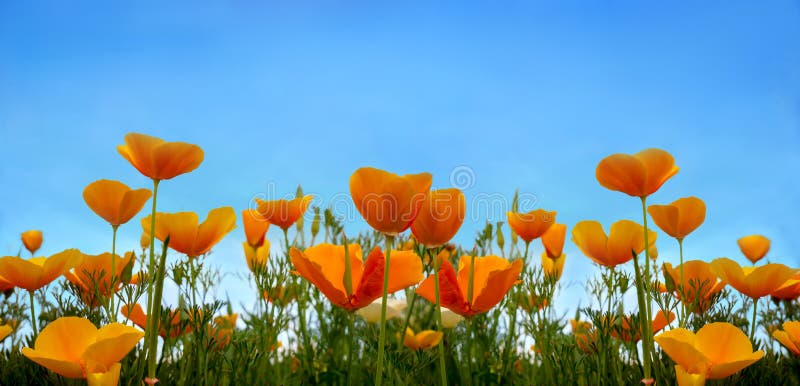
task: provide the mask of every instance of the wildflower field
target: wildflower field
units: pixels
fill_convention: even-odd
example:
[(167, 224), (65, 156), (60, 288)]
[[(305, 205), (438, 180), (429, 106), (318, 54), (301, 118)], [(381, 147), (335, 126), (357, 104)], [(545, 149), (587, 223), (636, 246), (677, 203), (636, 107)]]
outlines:
[[(401, 384), (425, 385), (548, 384), (609, 385), (636, 384), (800, 384), (800, 269), (768, 261), (771, 240), (763, 235), (730, 235), (750, 264), (743, 266), (725, 256), (707, 260), (683, 259), (697, 242), (691, 234), (705, 223), (706, 203), (689, 192), (669, 202), (654, 202), (650, 197), (679, 172), (680, 161), (664, 150), (652, 148), (633, 154), (612, 154), (596, 161), (596, 183), (642, 210), (640, 219), (603, 224), (588, 218), (569, 227), (558, 221), (558, 207), (519, 212), (516, 196), (504, 223), (488, 224), (468, 246), (450, 243), (465, 221), (466, 199), (458, 188), (431, 189), (432, 176), (425, 172), (403, 175), (365, 166), (352, 172), (349, 182), (349, 198), (372, 230), (353, 235), (329, 208), (316, 207), (299, 187), (295, 199), (257, 200), (253, 207), (219, 207), (207, 213), (175, 212), (158, 204), (158, 191), (205, 164), (202, 145), (166, 141), (146, 134), (129, 133), (117, 145), (121, 168), (126, 161), (142, 175), (137, 181), (97, 180), (84, 187), (83, 201), (108, 226), (109, 252), (91, 256), (64, 244), (63, 251), (46, 257), (36, 254), (47, 234), (39, 230), (23, 231), (19, 255), (0, 257), (0, 340), (0, 384), (88, 385)], [(207, 296), (219, 282), (219, 273), (205, 263), (208, 255), (224, 237), (242, 239), (241, 257), (251, 270), (247, 279), (259, 302), (237, 314), (231, 301)], [(571, 241), (584, 255), (570, 257), (601, 268), (586, 284), (590, 298), (571, 315), (555, 313), (565, 261), (564, 246)], [(141, 228), (141, 245), (118, 245), (116, 238), (120, 227)], [(658, 253), (656, 242), (678, 244), (677, 262), (665, 261)], [(621, 297), (635, 292), (638, 307), (624, 310)], [(163, 299), (165, 281), (178, 288), (177, 299)]]

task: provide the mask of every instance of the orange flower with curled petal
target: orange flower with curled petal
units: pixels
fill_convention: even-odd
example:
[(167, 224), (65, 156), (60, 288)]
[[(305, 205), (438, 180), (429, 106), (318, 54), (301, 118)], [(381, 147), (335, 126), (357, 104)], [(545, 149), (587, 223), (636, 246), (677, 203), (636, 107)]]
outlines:
[(770, 294), (774, 299), (783, 300), (794, 300), (800, 297), (800, 273), (798, 273), (784, 283), (777, 289)]
[(94, 182), (88, 185), (83, 192), (83, 199), (92, 211), (115, 227), (128, 222), (134, 216), (139, 213), (151, 196), (151, 192), (147, 189), (140, 189), (132, 190), (126, 185), (118, 181), (102, 179)]
[(720, 281), (711, 264), (700, 260), (690, 260), (683, 263), (683, 282), (681, 282), (681, 265), (674, 267), (669, 263), (663, 264), (663, 271), (665, 278), (675, 284), (675, 296), (687, 306), (693, 307), (692, 311), (696, 313), (703, 313), (711, 307), (713, 298), (727, 285), (724, 281)]
[(411, 174), (402, 176), (375, 168), (365, 167), (355, 170), (350, 179), (350, 192), (354, 203), (360, 214), (373, 229), (388, 235), (396, 235), (408, 229), (414, 221), (420, 209), (424, 203), (432, 182), (432, 177), (429, 173)]
[(29, 230), (21, 233), (21, 239), (26, 249), (33, 255), (40, 247), (43, 241), (43, 233), (38, 230)]
[(706, 214), (706, 207), (704, 202), (700, 199), (696, 197), (687, 197), (679, 199), (668, 205), (651, 205), (646, 209), (658, 227), (667, 234), (679, 240), (681, 240), (700, 226), (704, 222)]
[[(585, 255), (598, 264), (611, 268), (629, 261), (633, 258), (632, 253), (639, 254), (644, 250), (644, 228), (639, 224), (629, 220), (620, 220), (611, 225), (608, 237), (598, 221), (581, 221), (572, 229), (572, 240), (581, 250)], [(649, 229), (649, 244), (654, 245), (657, 234)]]
[[(512, 262), (497, 256), (492, 255), (481, 257), (475, 257), (474, 277), (472, 299), (467, 299), (469, 287), (471, 257), (464, 255), (459, 260), (458, 274), (448, 260), (443, 260), (439, 272), (440, 302), (441, 306), (449, 309), (456, 313), (465, 317), (469, 317), (486, 312), (498, 304), (515, 283), (519, 277), (522, 267), (522, 260), (518, 259)], [(433, 274), (423, 281), (415, 292), (435, 304), (435, 280)]]
[(48, 257), (37, 257), (25, 260), (15, 256), (9, 256), (0, 258), (0, 276), (4, 277), (8, 282), (17, 287), (32, 291), (38, 290), (59, 277), (76, 265), (80, 263), (83, 255), (76, 249), (69, 249)]
[[(163, 242), (169, 237), (169, 248), (191, 257), (195, 257), (205, 254), (227, 234), (236, 227), (236, 216), (232, 207), (222, 207), (214, 209), (209, 212), (206, 220), (200, 225), (197, 213), (191, 212), (167, 213), (157, 213), (155, 235), (157, 239)], [(142, 227), (146, 235), (150, 233), (151, 216), (149, 215), (141, 220)]]
[(425, 330), (415, 334), (411, 328), (407, 327), (404, 336), (404, 345), (412, 350), (428, 349), (437, 346), (441, 341), (443, 337), (443, 332), (439, 331)]
[(783, 330), (776, 330), (772, 332), (772, 336), (791, 352), (796, 356), (800, 356), (800, 321), (787, 321), (783, 323)]
[(601, 160), (596, 169), (596, 177), (599, 183), (607, 189), (622, 192), (635, 197), (646, 197), (655, 192), (670, 178), (678, 172), (679, 168), (675, 166), (673, 157), (666, 151), (659, 149), (647, 149), (633, 155), (623, 154), (614, 154)]
[[(630, 342), (638, 342), (641, 338), (641, 327), (639, 323), (636, 323), (635, 327), (632, 326), (632, 317), (622, 317), (619, 325), (610, 332), (612, 336), (618, 339)], [(665, 315), (663, 311), (659, 310), (652, 322), (652, 332), (655, 333), (663, 329), (676, 318), (674, 312), (669, 312), (669, 318)]]
[(182, 142), (167, 142), (159, 138), (139, 133), (129, 133), (124, 138), (125, 144), (117, 146), (118, 153), (128, 161), (142, 174), (154, 180), (166, 180), (195, 170), (202, 162), (204, 158), (204, 152), (199, 146)]
[(95, 308), (99, 303), (98, 295), (105, 298), (119, 290), (123, 284), (120, 278), (122, 273), (135, 257), (132, 252), (127, 252), (124, 257), (114, 256), (115, 263), (115, 267), (113, 275), (115, 279), (115, 288), (111, 289), (111, 261), (112, 257), (111, 253), (106, 253), (98, 255), (83, 255), (79, 264), (75, 265), (72, 272), (69, 271), (64, 274), (68, 281), (74, 285), (80, 291), (81, 299), (84, 303)]
[(136, 328), (117, 323), (111, 323), (99, 329), (87, 319), (78, 317), (61, 317), (48, 324), (40, 333), (35, 341), (33, 349), (26, 347), (22, 348), (22, 354), (31, 360), (56, 373), (68, 378), (86, 378), (88, 374), (100, 368), (109, 369), (116, 363), (122, 360), (127, 354), (134, 347), (144, 334)]
[(769, 294), (777, 289), (798, 272), (796, 269), (792, 269), (782, 264), (771, 263), (757, 267), (742, 267), (734, 261), (725, 257), (715, 259), (711, 263), (715, 272), (719, 278), (741, 293), (753, 299), (758, 299)]
[(307, 209), (313, 197), (309, 195), (296, 198), (289, 200), (283, 199), (267, 201), (256, 199), (258, 206), (257, 212), (262, 220), (286, 230), (301, 218)]
[(770, 240), (764, 236), (760, 235), (750, 235), (738, 239), (737, 242), (743, 254), (754, 264), (766, 255), (770, 248)]
[(261, 216), (257, 210), (247, 209), (242, 212), (242, 220), (247, 242), (251, 246), (258, 247), (263, 245), (265, 241), (265, 235), (269, 228), (270, 224), (268, 221)]
[(466, 205), (463, 193), (459, 189), (452, 188), (430, 191), (411, 226), (412, 233), (419, 242), (429, 248), (434, 248), (445, 244), (453, 238), (462, 224), (465, 217)]
[[(335, 305), (351, 311), (367, 306), (373, 301), (382, 296), (385, 258), (380, 248), (375, 247), (363, 263), (362, 261), (362, 250), (358, 244), (349, 244), (347, 253), (350, 259), (351, 269), (351, 287), (352, 293), (348, 293), (345, 283), (345, 246), (329, 244), (321, 244), (302, 251), (291, 247), (290, 254), (291, 261), (299, 275), (313, 284)], [(387, 293), (392, 293), (418, 283), (423, 277), (421, 260), (414, 252), (393, 250), (391, 254)]]
[[(161, 312), (161, 315), (167, 317), (159, 322), (158, 330), (161, 337), (165, 339), (168, 337), (173, 339), (183, 335), (189, 333), (193, 330), (191, 323), (191, 311), (188, 320), (181, 319), (181, 312), (177, 310), (166, 310)], [(124, 317), (143, 329), (147, 328), (148, 317), (144, 312), (142, 308), (138, 303), (123, 305), (120, 310)], [(162, 323), (168, 320), (169, 324)]]
[(706, 374), (707, 379), (723, 379), (749, 366), (763, 357), (765, 352), (759, 351), (753, 352), (752, 345), (748, 337), (737, 327), (729, 323), (717, 323), (706, 324), (696, 334), (683, 328), (678, 328), (667, 331), (655, 336), (655, 340), (666, 354), (689, 374)]
[(507, 218), (509, 227), (522, 239), (527, 243), (544, 235), (551, 226), (555, 223), (556, 215), (556, 211), (547, 211), (542, 209), (538, 209), (525, 213), (507, 212)]

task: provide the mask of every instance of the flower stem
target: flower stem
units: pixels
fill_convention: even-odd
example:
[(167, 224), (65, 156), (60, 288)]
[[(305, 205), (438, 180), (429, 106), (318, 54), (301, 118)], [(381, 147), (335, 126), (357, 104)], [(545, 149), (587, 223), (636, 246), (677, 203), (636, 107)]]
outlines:
[[(438, 272), (440, 268), (441, 264), (437, 257), (434, 257), (429, 248), (428, 253), (434, 263), (435, 303), (435, 310), (437, 318), (437, 329), (441, 332), (443, 332), (443, 326), (441, 308), (440, 294), (439, 277)], [(447, 386), (447, 381), (444, 348), (444, 342), (442, 342), (438, 345), (439, 363), (442, 386)]]
[[(146, 358), (146, 354), (153, 351), (148, 348), (154, 334), (157, 335), (157, 321), (153, 320), (153, 291), (155, 284), (154, 280), (146, 286), (147, 290), (147, 311), (149, 316), (146, 322), (145, 334), (141, 357), (145, 359), (148, 364), (150, 358)], [(151, 214), (150, 235), (150, 240), (149, 245), (150, 249), (148, 265), (148, 274), (155, 280), (156, 273), (155, 264), (155, 247), (154, 243), (155, 237), (156, 209), (159, 180), (153, 179), (153, 190)], [(142, 365), (140, 375), (146, 369)]]
[(112, 240), (111, 263), (110, 281), (109, 302), (108, 317), (111, 322), (116, 322), (116, 310), (114, 305), (115, 289), (116, 276), (115, 271), (115, 264), (116, 238), (118, 226), (114, 225), (112, 228)]
[[(650, 367), (647, 362), (652, 363), (653, 359), (654, 347), (652, 329), (650, 322), (652, 318), (651, 304), (652, 300), (649, 287), (652, 283), (650, 273), (649, 240), (647, 220), (646, 201), (646, 197), (641, 197), (644, 233), (644, 245), (645, 257), (644, 272), (643, 289), (645, 297), (645, 323), (642, 330), (643, 354), (648, 360), (644, 366)], [(646, 380), (651, 379), (646, 374)], [(646, 368), (648, 373), (652, 369)]]
[(377, 368), (375, 379), (375, 385), (378, 386), (382, 385), (383, 371), (384, 347), (385, 346), (386, 324), (387, 302), (390, 262), (391, 251), (393, 246), (394, 236), (389, 235), (385, 235), (386, 251), (384, 269), (384, 276), (382, 294), (381, 317), (378, 351)]
[(166, 269), (165, 265), (166, 261), (167, 250), (169, 242), (169, 237), (168, 235), (163, 244), (162, 251), (158, 264), (155, 276), (155, 287), (153, 295), (153, 311), (146, 317), (151, 331), (150, 337), (150, 341), (146, 343), (149, 352), (147, 357), (148, 363), (148, 378), (155, 380), (157, 367), (157, 353), (158, 333), (160, 322), (161, 303), (163, 291), (163, 285)]
[(350, 311), (349, 320), (349, 329), (348, 327), (349, 336), (347, 340), (348, 344), (347, 369), (347, 380), (346, 384), (349, 386), (352, 385), (352, 367), (354, 351), (355, 341), (355, 313)]
[(753, 341), (756, 328), (757, 309), (758, 299), (753, 299), (754, 304), (753, 305), (753, 310), (751, 326), (750, 335), (750, 340)]
[(38, 335), (38, 329), (36, 321), (34, 291), (29, 291), (30, 307), (31, 324), (33, 332), (33, 339), (35, 340)]
[[(308, 336), (305, 314), (306, 307), (305, 302), (306, 291), (302, 290), (304, 288), (302, 280), (298, 282), (301, 289), (297, 294), (298, 308), (299, 334), (303, 344), (303, 349), (304, 353), (309, 353), (312, 349)], [(283, 228), (284, 239), (286, 247), (287, 260), (291, 260), (290, 253), (291, 247), (288, 236), (288, 228)]]
[[(679, 288), (682, 293), (680, 294), (683, 299), (686, 299), (685, 293), (686, 289), (684, 287), (684, 272), (683, 245), (683, 238), (678, 239), (679, 248), (680, 264), (680, 270), (679, 268), (680, 276), (680, 284)], [(680, 310), (681, 314), (679, 320), (679, 327), (681, 328), (685, 327), (688, 318), (687, 317), (688, 312), (687, 311), (685, 300), (681, 302), (681, 308)]]

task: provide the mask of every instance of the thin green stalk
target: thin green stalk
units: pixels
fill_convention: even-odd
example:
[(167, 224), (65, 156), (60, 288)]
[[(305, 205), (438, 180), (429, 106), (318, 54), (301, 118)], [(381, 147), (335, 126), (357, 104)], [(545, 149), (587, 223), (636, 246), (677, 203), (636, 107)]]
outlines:
[(111, 287), (108, 293), (110, 294), (109, 303), (108, 317), (111, 322), (116, 322), (116, 309), (114, 305), (116, 275), (115, 274), (115, 264), (116, 238), (118, 226), (113, 224), (112, 229), (112, 242), (111, 261), (110, 284)]
[[(439, 277), (438, 273), (440, 268), (441, 263), (438, 259), (438, 252), (436, 257), (434, 257), (428, 248), (429, 257), (434, 261), (434, 272), (435, 294), (435, 310), (437, 317), (437, 327), (438, 331), (443, 332), (443, 325), (441, 311)], [(440, 342), (438, 346), (439, 362), (441, 381), (442, 386), (447, 386), (447, 381), (444, 348), (444, 342)]]
[(153, 312), (148, 316), (149, 326), (152, 331), (150, 335), (150, 341), (146, 343), (149, 351), (148, 356), (148, 378), (155, 379), (157, 366), (157, 349), (158, 329), (160, 320), (161, 302), (163, 290), (163, 285), (166, 268), (165, 265), (167, 253), (167, 249), (169, 242), (169, 236), (164, 242), (155, 280), (155, 290), (153, 296)]
[(758, 299), (753, 298), (753, 302), (754, 302), (753, 306), (753, 310), (751, 326), (750, 335), (750, 340), (753, 341), (756, 328), (757, 309)]
[(467, 364), (467, 376), (466, 380), (467, 385), (472, 385), (472, 357), (471, 353), (472, 349), (472, 339), (471, 318), (465, 318), (466, 334), (466, 338), (464, 354)]
[(30, 309), (31, 323), (33, 331), (33, 339), (35, 340), (38, 335), (38, 327), (36, 321), (35, 306), (34, 291), (28, 291), (29, 293), (30, 305)]
[(350, 311), (349, 320), (349, 327), (348, 329), (349, 335), (347, 339), (348, 344), (347, 369), (347, 379), (346, 383), (348, 386), (352, 385), (352, 365), (353, 361), (352, 358), (354, 354), (355, 338), (355, 313)]
[[(655, 350), (652, 333), (652, 328), (650, 324), (652, 320), (652, 312), (651, 308), (652, 298), (648, 287), (652, 284), (649, 264), (650, 260), (649, 255), (649, 241), (647, 217), (646, 204), (646, 197), (641, 197), (643, 218), (645, 259), (643, 289), (645, 293), (646, 305), (645, 309), (646, 313), (644, 328), (642, 330), (643, 354), (650, 357), (650, 363), (653, 359)], [(645, 379), (650, 379), (647, 375)]]
[[(505, 346), (505, 360), (503, 364), (504, 372), (509, 369), (510, 364), (512, 358), (513, 346), (515, 338), (514, 336), (516, 328), (516, 322), (517, 316), (516, 307), (512, 306), (511, 312), (509, 316), (509, 326), (508, 335)], [(530, 242), (526, 242), (523, 258), (523, 262), (526, 262), (528, 257)], [(516, 297), (516, 288), (512, 286), (509, 292), (509, 298), (513, 301)]]
[[(150, 317), (146, 320), (146, 324), (144, 341), (145, 343), (142, 347), (142, 353), (141, 358), (145, 358), (149, 364), (149, 360), (145, 354), (149, 351), (147, 346), (152, 339), (152, 335), (157, 334), (157, 331), (153, 331), (157, 328), (157, 322), (153, 320), (153, 292), (156, 281), (152, 281), (147, 287), (147, 312)], [(157, 197), (159, 180), (153, 179), (153, 193), (151, 214), (150, 235), (150, 249), (148, 265), (148, 273), (155, 280), (156, 275), (155, 262), (155, 251), (154, 249), (156, 213)], [(140, 367), (140, 379), (146, 367)]]
[(382, 385), (383, 371), (383, 365), (386, 328), (387, 298), (388, 293), (387, 293), (389, 278), (390, 260), (391, 250), (393, 246), (394, 236), (389, 235), (385, 235), (386, 251), (384, 269), (384, 276), (382, 294), (381, 319), (379, 337), (377, 368), (375, 379), (375, 385), (378, 386)]
[[(304, 353), (310, 352), (312, 349), (308, 336), (305, 314), (306, 307), (305, 302), (306, 291), (301, 289), (297, 295), (298, 308), (299, 334), (304, 346), (303, 349)], [(284, 228), (283, 231), (286, 248), (287, 259), (291, 260), (290, 253), (290, 248), (291, 248), (288, 236), (288, 229)], [(302, 286), (303, 281), (299, 281), (301, 288)]]
[[(467, 331), (466, 353), (465, 353), (468, 366), (468, 375), (467, 379), (470, 386), (472, 383), (472, 352), (471, 348), (472, 338), (470, 318), (465, 320)], [(473, 298), (474, 288), (475, 255), (474, 251), (470, 257), (470, 266), (468, 286), (467, 297), (467, 301), (471, 307)]]
[(642, 334), (642, 339), (644, 363), (643, 369), (644, 375), (644, 379), (651, 379), (651, 358), (647, 351), (646, 343), (646, 334), (648, 321), (646, 316), (641, 314), (646, 314), (646, 308), (644, 304), (645, 300), (641, 271), (638, 260), (638, 256), (632, 250), (634, 264), (636, 288), (640, 314), (640, 327)]
[[(679, 237), (678, 242), (679, 246), (680, 266), (679, 270), (680, 274), (680, 285), (681, 296), (684, 300), (687, 298), (685, 292), (687, 291), (684, 287), (684, 272), (683, 245), (683, 239)], [(680, 310), (681, 314), (679, 320), (679, 327), (681, 328), (685, 327), (686, 321), (686, 316), (688, 313), (686, 307), (685, 301), (681, 301), (681, 308)]]

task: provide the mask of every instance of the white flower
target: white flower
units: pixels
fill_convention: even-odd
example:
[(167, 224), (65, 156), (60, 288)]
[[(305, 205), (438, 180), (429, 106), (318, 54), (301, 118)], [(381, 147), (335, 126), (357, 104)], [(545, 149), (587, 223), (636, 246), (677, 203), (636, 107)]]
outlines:
[[(381, 313), (381, 301), (383, 300), (379, 298), (368, 305), (356, 311), (356, 313), (370, 323), (380, 323)], [(407, 307), (407, 303), (405, 299), (399, 299), (391, 298), (387, 300), (387, 306), (386, 319), (396, 318), (401, 316), (403, 314), (403, 310)]]

